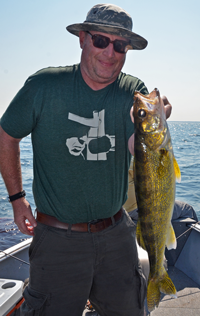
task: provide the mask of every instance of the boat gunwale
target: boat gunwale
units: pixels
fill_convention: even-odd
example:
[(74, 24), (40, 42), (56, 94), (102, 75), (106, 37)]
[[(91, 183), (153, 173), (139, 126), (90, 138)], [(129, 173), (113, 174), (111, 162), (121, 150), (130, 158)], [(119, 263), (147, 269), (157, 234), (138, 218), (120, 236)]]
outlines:
[(7, 258), (8, 256), (13, 255), (29, 247), (32, 240), (32, 238), (29, 238), (11, 247), (1, 251), (0, 249), (0, 262), (1, 262)]

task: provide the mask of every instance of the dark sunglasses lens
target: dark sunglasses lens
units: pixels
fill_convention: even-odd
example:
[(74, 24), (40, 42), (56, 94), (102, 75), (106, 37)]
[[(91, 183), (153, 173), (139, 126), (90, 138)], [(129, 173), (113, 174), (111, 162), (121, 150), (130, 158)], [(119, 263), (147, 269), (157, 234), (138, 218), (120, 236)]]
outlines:
[[(92, 37), (93, 45), (98, 48), (103, 49), (104, 49), (108, 46), (111, 41), (110, 42), (110, 38), (106, 37), (106, 36), (94, 34)], [(114, 50), (119, 53), (125, 53), (125, 49), (128, 44), (127, 42), (120, 40), (116, 40), (112, 42), (114, 46)]]
[(108, 46), (110, 41), (109, 38), (101, 35), (93, 35), (92, 40), (93, 40), (93, 44), (95, 47), (103, 49), (107, 47)]
[(113, 42), (114, 48), (114, 50), (119, 53), (125, 53), (125, 48), (127, 45), (128, 44), (124, 41), (116, 40)]

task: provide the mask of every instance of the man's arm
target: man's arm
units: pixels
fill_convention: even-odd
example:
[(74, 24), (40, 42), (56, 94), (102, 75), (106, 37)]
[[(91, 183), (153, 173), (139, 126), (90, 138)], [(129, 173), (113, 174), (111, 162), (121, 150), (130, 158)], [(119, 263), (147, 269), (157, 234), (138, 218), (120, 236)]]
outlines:
[[(172, 111), (172, 107), (168, 100), (166, 96), (161, 96), (162, 101), (163, 99), (165, 113), (166, 117), (167, 120), (170, 116)], [(132, 134), (128, 141), (128, 147), (130, 152), (134, 157), (134, 142), (135, 138), (134, 134)], [(132, 122), (134, 123), (133, 108), (133, 106), (130, 111), (130, 114)]]
[[(7, 190), (9, 195), (13, 195), (23, 190), (22, 183), (21, 165), (20, 158), (20, 150), (19, 143), (21, 139), (17, 139), (12, 137), (5, 132), (0, 125), (0, 171), (4, 180)], [(33, 235), (33, 228), (38, 224), (33, 216), (30, 205), (26, 199), (23, 197), (12, 202), (12, 204), (14, 215), (14, 220), (18, 227), (21, 232), (29, 235)], [(26, 222), (27, 219), (29, 223)]]

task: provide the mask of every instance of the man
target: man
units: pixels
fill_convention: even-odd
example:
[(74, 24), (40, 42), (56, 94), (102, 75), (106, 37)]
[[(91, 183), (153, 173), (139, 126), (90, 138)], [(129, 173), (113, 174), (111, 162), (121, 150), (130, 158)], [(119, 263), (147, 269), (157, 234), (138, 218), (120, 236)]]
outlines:
[[(132, 20), (129, 14), (117, 6), (105, 4), (98, 4), (89, 11), (85, 22), (68, 26), (66, 30), (79, 37), (82, 52), (80, 65), (44, 69), (29, 77), (25, 84), (15, 97), (1, 119), (0, 142), (0, 160), (1, 172), (7, 188), (14, 213), (14, 219), (21, 232), (34, 236), (30, 249), (30, 276), (29, 283), (24, 292), (25, 301), (21, 308), (21, 315), (46, 315), (51, 316), (60, 315), (81, 316), (88, 297), (96, 310), (101, 316), (132, 315), (139, 316), (144, 314), (144, 300), (146, 292), (146, 282), (139, 263), (135, 241), (135, 225), (121, 207), (125, 203), (128, 181), (128, 170), (131, 156), (134, 152), (134, 127), (130, 114), (135, 89), (147, 95), (147, 89), (142, 81), (121, 72), (128, 49), (145, 49), (147, 40), (132, 32)], [(23, 190), (21, 173), (19, 141), (32, 132), (34, 168), (33, 192), (37, 210), (37, 219), (33, 217), (31, 209)], [(166, 112), (170, 113), (171, 107), (166, 99)]]

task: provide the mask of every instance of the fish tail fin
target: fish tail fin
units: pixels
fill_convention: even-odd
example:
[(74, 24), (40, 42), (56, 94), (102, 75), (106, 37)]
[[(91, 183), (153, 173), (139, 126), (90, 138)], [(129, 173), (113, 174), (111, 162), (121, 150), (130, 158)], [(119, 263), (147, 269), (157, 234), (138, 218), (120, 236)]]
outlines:
[(177, 298), (177, 292), (175, 287), (167, 272), (165, 271), (164, 270), (162, 279), (155, 279), (151, 278), (151, 275), (149, 278), (147, 290), (147, 303), (149, 312), (153, 311), (155, 307), (158, 307), (161, 297), (161, 292), (168, 295), (172, 296), (173, 298)]
[(173, 227), (172, 226), (171, 222), (170, 224), (167, 236), (166, 245), (168, 249), (168, 250), (175, 249), (176, 249), (177, 245), (177, 242)]
[(176, 179), (179, 184), (181, 181), (181, 174), (180, 169), (176, 160), (174, 156), (173, 158), (173, 162), (175, 174)]

